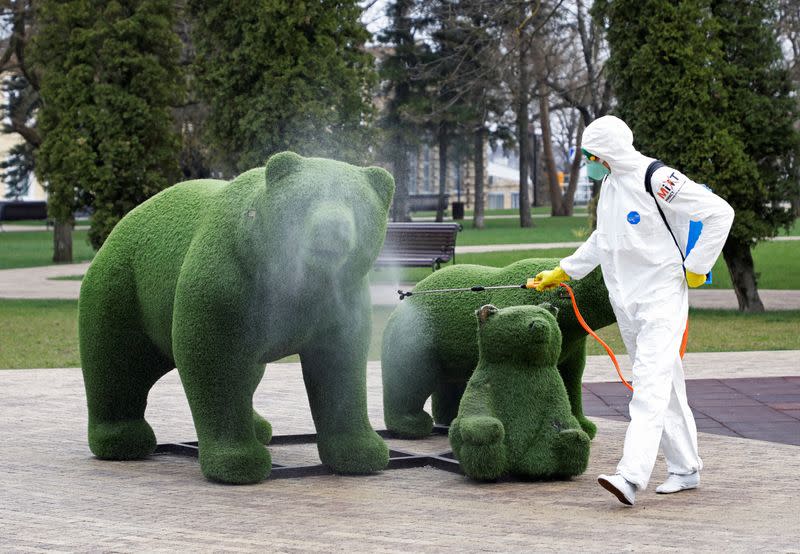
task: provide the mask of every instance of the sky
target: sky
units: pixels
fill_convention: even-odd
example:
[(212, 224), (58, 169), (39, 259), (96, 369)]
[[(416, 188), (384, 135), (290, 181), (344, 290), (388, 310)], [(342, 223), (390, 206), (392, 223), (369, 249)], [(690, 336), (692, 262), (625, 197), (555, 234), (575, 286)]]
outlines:
[(387, 25), (387, 19), (385, 15), (385, 12), (388, 0), (362, 0), (358, 3), (364, 8), (365, 6), (366, 8), (362, 16), (362, 20), (367, 27), (367, 28), (373, 35), (379, 31)]

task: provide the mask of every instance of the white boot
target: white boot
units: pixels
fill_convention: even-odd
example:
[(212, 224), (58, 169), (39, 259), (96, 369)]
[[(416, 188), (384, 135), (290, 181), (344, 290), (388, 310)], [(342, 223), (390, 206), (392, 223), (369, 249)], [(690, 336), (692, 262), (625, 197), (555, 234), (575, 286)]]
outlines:
[(598, 483), (611, 493), (615, 495), (620, 502), (627, 505), (634, 505), (635, 501), (636, 486), (632, 483), (628, 481), (620, 474), (615, 474), (610, 476), (602, 475), (598, 476)]
[(666, 481), (656, 488), (656, 493), (663, 494), (668, 494), (696, 488), (699, 486), (700, 480), (699, 471), (696, 471), (690, 474), (681, 475), (681, 474), (670, 473)]

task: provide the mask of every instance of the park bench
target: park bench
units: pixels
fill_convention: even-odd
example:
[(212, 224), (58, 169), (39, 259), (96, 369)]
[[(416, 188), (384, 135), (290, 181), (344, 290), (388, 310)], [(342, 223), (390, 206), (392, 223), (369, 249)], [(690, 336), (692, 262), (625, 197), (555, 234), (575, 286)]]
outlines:
[(459, 223), (389, 222), (383, 248), (375, 263), (375, 267), (431, 267), (434, 271), (451, 260), (455, 263), (455, 248), (457, 233), (462, 229)]
[(0, 204), (0, 229), (1, 231), (3, 222), (8, 221), (41, 220), (48, 221), (48, 228), (49, 224), (47, 213), (47, 201), (2, 201)]

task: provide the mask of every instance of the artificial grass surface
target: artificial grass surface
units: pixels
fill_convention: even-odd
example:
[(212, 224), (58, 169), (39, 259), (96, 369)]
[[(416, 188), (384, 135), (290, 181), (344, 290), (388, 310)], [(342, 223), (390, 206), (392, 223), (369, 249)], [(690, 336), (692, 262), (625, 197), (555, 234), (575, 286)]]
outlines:
[(450, 444), (466, 475), (478, 480), (494, 480), (508, 473), (532, 479), (562, 478), (583, 473), (588, 463), (590, 438), (573, 415), (565, 383), (557, 365), (562, 341), (556, 308), (527, 305), (498, 309), (492, 305), (485, 305), (478, 311), (478, 338), (480, 357), (468, 383), (449, 431)]
[(380, 252), (394, 188), (392, 175), (378, 167), (364, 168), (321, 158), (304, 158), (290, 151), (271, 155), (265, 166), (246, 171), (229, 182), (209, 179), (183, 182), (168, 188), (136, 207), (113, 228), (83, 279), (79, 303), (79, 339), (89, 418), (89, 444), (94, 455), (104, 459), (136, 459), (152, 454), (157, 442), (144, 418), (147, 395), (153, 383), (177, 364), (197, 431), (201, 472), (212, 481), (241, 484), (258, 482), (270, 473), (271, 462), (262, 444), (271, 434), (268, 422), (253, 412), (251, 398), (264, 372), (264, 364), (301, 352), (306, 390), (317, 433), (317, 447), (321, 462), (337, 473), (370, 473), (384, 468), (388, 462), (388, 447), (369, 425), (366, 401), (366, 364), (370, 340), (371, 306), (365, 277)]
[[(53, 265), (52, 259), (53, 253), (53, 237), (52, 232), (33, 231), (24, 231), (20, 232), (0, 232), (0, 269), (20, 268)], [(73, 263), (77, 263), (91, 260), (94, 256), (94, 252), (88, 241), (86, 230), (75, 230), (73, 234)]]
[[(432, 412), (433, 422), (446, 425), (457, 416), (462, 391), (479, 362), (479, 351), (475, 312), (488, 303), (500, 309), (547, 302), (558, 310), (559, 333), (557, 351), (558, 369), (574, 415), (591, 437), (595, 427), (583, 418), (581, 395), (585, 334), (572, 311), (569, 300), (561, 297), (558, 290), (537, 292), (516, 288), (472, 293), (414, 295), (401, 303), (387, 323), (381, 357), (384, 405), (384, 420), (388, 430), (405, 437), (425, 437), (431, 432), (431, 418), (424, 410), (424, 400), (433, 394)], [(417, 291), (470, 287), (476, 280), (489, 287), (511, 282), (524, 282), (528, 276), (553, 267), (555, 259), (525, 259), (501, 268), (471, 265), (451, 266), (435, 273), (418, 284)], [(615, 321), (599, 269), (574, 284), (574, 293), (589, 325), (599, 329)], [(503, 349), (496, 343), (510, 344), (516, 337), (504, 337), (498, 332), (492, 334), (491, 340), (484, 336), (481, 342), (481, 352), (485, 353), (493, 340), (495, 356)], [(505, 353), (512, 359), (518, 352), (525, 352), (524, 357), (544, 355), (534, 353), (543, 345), (538, 340), (531, 351), (519, 344)], [(525, 343), (531, 338), (524, 327), (516, 330), (518, 343)]]
[[(66, 367), (80, 366), (77, 338), (77, 300), (0, 300), (0, 369), (8, 369)], [(742, 314), (736, 311), (714, 310), (690, 310), (690, 329), (689, 352), (716, 351), (779, 350), (800, 350), (800, 311), (784, 311), (759, 314)], [(380, 360), (381, 338), (392, 307), (379, 306), (372, 309), (372, 335), (369, 356), (369, 360)], [(625, 353), (616, 325), (612, 325), (597, 333), (618, 353)], [(594, 340), (588, 339), (588, 353), (604, 355), (605, 351)], [(291, 356), (280, 361), (299, 361), (298, 356)], [(609, 381), (614, 379), (613, 367), (610, 366)]]

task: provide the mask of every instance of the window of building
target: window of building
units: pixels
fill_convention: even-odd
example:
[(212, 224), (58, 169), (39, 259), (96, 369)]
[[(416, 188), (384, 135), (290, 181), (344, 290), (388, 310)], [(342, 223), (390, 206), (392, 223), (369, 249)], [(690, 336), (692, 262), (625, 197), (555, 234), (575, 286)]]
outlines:
[(511, 195), (511, 208), (519, 209), (519, 198), (520, 197), (519, 192), (512, 192)]
[(504, 209), (504, 199), (505, 195), (501, 192), (492, 192), (488, 194), (488, 209)]
[(425, 145), (423, 148), (424, 152), (423, 165), (423, 187), (425, 192), (431, 192), (431, 154), (429, 145)]
[(416, 194), (418, 190), (417, 174), (418, 168), (418, 152), (414, 150), (408, 153), (408, 192), (411, 194)]

